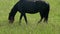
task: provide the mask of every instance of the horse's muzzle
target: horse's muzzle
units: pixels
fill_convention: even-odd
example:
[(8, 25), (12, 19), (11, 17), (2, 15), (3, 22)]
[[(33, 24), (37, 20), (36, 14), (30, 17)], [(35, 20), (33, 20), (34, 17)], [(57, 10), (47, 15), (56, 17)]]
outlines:
[(13, 23), (15, 21), (13, 20), (9, 20), (9, 23)]

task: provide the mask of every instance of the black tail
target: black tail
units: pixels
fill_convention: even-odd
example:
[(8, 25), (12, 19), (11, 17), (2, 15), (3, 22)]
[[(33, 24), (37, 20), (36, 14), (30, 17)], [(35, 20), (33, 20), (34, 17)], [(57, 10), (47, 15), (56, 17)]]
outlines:
[(46, 12), (44, 18), (45, 18), (44, 21), (46, 21), (47, 23), (49, 14), (50, 6), (48, 3), (47, 6)]

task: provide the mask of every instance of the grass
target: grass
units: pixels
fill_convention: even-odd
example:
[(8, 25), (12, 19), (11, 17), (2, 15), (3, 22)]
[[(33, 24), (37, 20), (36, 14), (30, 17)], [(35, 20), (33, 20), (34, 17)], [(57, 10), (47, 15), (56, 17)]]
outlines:
[[(49, 17), (48, 24), (41, 22), (43, 23), (39, 23), (37, 26), (37, 22), (40, 18), (39, 13), (35, 14), (30, 15), (32, 14), (27, 14), (28, 24), (26, 25), (23, 17), (22, 22), (20, 26), (18, 22), (19, 22), (19, 18), (20, 14), (18, 11), (15, 17), (15, 22), (13, 24), (9, 24), (8, 21), (8, 15), (11, 9), (16, 2), (18, 2), (18, 0), (0, 0), (0, 34), (60, 34), (60, 0), (47, 0), (45, 1), (49, 2), (50, 6), (50, 10)], [(36, 16), (36, 17), (35, 18), (35, 16)]]

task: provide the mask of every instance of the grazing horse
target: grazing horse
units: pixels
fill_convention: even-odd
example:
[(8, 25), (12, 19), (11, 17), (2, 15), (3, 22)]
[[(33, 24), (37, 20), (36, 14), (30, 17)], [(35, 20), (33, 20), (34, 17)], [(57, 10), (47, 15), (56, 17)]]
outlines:
[(14, 18), (17, 12), (17, 11), (21, 13), (20, 18), (20, 23), (23, 16), (24, 17), (26, 24), (27, 22), (26, 13), (34, 14), (39, 12), (39, 13), (41, 17), (41, 19), (37, 22), (40, 23), (44, 17), (44, 22), (48, 22), (48, 16), (50, 7), (49, 4), (43, 1), (38, 1), (34, 2), (28, 1), (23, 2), (19, 1), (20, 2), (17, 2), (11, 10), (10, 14), (9, 12), (9, 17), (8, 18), (10, 23), (13, 23), (14, 22)]

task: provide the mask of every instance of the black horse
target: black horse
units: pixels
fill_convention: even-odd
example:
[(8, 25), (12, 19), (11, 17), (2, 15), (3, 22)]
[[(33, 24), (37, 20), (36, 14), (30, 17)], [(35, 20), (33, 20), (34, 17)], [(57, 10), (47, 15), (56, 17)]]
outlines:
[(37, 22), (40, 23), (44, 17), (44, 22), (48, 22), (48, 16), (50, 8), (49, 4), (43, 1), (39, 1), (33, 2), (29, 1), (23, 2), (20, 1), (16, 3), (9, 14), (9, 17), (8, 18), (10, 23), (13, 23), (14, 22), (14, 18), (18, 10), (21, 14), (20, 19), (20, 23), (23, 16), (27, 24), (26, 12), (27, 13), (34, 14), (39, 12), (39, 13), (41, 17), (41, 19)]

